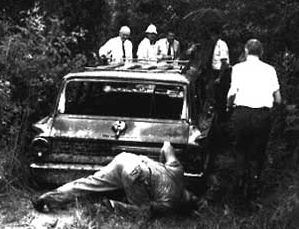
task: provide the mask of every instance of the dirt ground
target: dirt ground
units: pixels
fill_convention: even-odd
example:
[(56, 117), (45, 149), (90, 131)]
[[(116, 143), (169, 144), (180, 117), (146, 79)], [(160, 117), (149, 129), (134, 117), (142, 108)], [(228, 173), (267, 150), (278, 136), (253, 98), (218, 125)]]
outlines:
[(94, 204), (90, 207), (75, 206), (67, 209), (68, 210), (60, 210), (54, 213), (40, 213), (34, 210), (31, 204), (29, 194), (21, 194), (10, 194), (0, 197), (0, 228), (7, 229), (21, 228), (28, 229), (54, 229), (99, 228), (145, 228), (187, 228), (197, 228), (197, 221), (190, 216), (177, 218), (171, 217), (151, 219), (140, 215), (132, 217), (128, 215), (126, 216), (110, 212), (103, 206), (99, 204)]
[(41, 214), (34, 210), (32, 206), (30, 200), (30, 196), (27, 194), (15, 193), (13, 194), (8, 194), (0, 197), (0, 228), (8, 229), (17, 228), (39, 229), (56, 228), (65, 228), (73, 223), (74, 219), (74, 215), (71, 210), (65, 211), (61, 211), (56, 213), (48, 214)]

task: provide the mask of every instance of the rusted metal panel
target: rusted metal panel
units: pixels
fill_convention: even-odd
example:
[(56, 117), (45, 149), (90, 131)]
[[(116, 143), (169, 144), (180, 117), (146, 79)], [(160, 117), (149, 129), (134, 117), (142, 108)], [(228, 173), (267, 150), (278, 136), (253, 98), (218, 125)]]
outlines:
[[(131, 119), (91, 117), (78, 117), (67, 115), (57, 115), (52, 127), (51, 134), (52, 137), (65, 137), (69, 138), (92, 139), (101, 139), (123, 141), (148, 142), (157, 142), (161, 143), (164, 141), (169, 141), (174, 144), (187, 144), (188, 140), (189, 128), (188, 124), (184, 121), (179, 121), (175, 122), (169, 121), (162, 122), (144, 121)], [(112, 129), (113, 123), (118, 120), (123, 120), (126, 124), (126, 129), (117, 139), (115, 133)]]
[[(56, 138), (52, 140), (52, 147), (51, 151), (56, 154), (61, 153), (76, 155), (102, 156), (115, 155), (121, 152), (129, 152), (137, 154), (158, 155), (160, 154), (160, 150), (162, 146), (161, 144), (142, 144), (134, 142), (111, 141), (97, 140), (92, 140), (65, 138)], [(180, 152), (184, 150), (180, 148), (175, 148), (175, 152)]]
[(53, 118), (51, 116), (47, 116), (45, 117), (33, 125), (33, 126), (37, 132), (44, 136), (50, 136), (51, 128), (52, 128)]
[(109, 155), (111, 156), (105, 155), (105, 156), (85, 155), (79, 155), (68, 153), (50, 153), (52, 154), (45, 155), (42, 159), (42, 161), (45, 161), (55, 163), (68, 163), (81, 164), (79, 163), (85, 164), (102, 165), (106, 165), (111, 161), (113, 160), (114, 156), (115, 155)]

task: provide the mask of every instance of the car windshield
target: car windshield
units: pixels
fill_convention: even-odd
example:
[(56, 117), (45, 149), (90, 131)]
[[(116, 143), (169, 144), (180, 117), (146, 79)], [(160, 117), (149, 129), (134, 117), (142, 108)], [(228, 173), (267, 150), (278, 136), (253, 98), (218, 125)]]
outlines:
[(149, 83), (116, 82), (94, 81), (86, 81), (72, 80), (67, 83), (61, 96), (58, 108), (59, 113), (78, 115), (114, 116), (120, 117), (170, 119), (176, 120), (185, 118), (184, 100), (185, 94), (184, 85), (176, 85)]

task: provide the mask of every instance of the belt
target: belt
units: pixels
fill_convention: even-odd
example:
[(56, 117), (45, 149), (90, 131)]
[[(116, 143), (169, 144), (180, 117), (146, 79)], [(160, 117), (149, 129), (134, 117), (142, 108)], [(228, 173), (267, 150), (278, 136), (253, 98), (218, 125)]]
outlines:
[(270, 108), (268, 107), (252, 108), (247, 106), (236, 106), (235, 109), (247, 109), (259, 111), (270, 111)]

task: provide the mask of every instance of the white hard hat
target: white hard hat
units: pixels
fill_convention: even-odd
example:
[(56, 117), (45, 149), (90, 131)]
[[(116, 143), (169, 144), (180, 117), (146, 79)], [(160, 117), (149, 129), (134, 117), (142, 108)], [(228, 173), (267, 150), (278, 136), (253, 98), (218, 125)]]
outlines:
[(131, 31), (129, 27), (127, 26), (122, 26), (119, 31), (121, 33), (130, 35)]
[(146, 29), (145, 33), (153, 33), (157, 34), (157, 30), (155, 25), (151, 24), (147, 27), (147, 31)]

